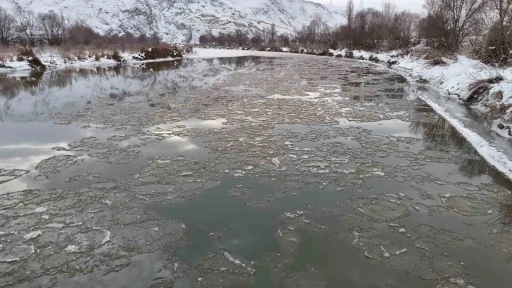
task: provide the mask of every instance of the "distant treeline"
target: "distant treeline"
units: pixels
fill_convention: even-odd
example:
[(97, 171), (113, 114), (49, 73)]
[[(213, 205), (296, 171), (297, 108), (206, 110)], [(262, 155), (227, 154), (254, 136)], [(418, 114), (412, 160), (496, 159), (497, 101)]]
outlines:
[(98, 33), (83, 22), (78, 21), (74, 22), (68, 21), (65, 15), (54, 12), (42, 13), (36, 13), (30, 10), (26, 10), (18, 8), (11, 13), (0, 6), (0, 46), (19, 45), (34, 47), (44, 45), (58, 46), (63, 45), (80, 45), (84, 46), (93, 45), (114, 45), (118, 46), (127, 45), (158, 45), (161, 41), (160, 37), (155, 33), (151, 35), (124, 33), (120, 35), (112, 31), (108, 32), (103, 35)]
[(393, 1), (389, 0), (384, 1), (381, 10), (369, 8), (356, 11), (353, 0), (348, 0), (346, 8), (346, 24), (336, 27), (331, 27), (319, 16), (315, 17), (310, 23), (291, 33), (278, 35), (274, 25), (262, 31), (255, 33), (250, 37), (242, 31), (215, 35), (208, 33), (200, 37), (200, 44), (212, 46), (231, 46), (248, 47), (258, 49), (275, 46), (282, 47), (298, 46), (310, 49), (335, 49), (340, 48), (374, 50), (406, 49), (422, 43), (427, 47), (446, 53), (455, 53), (461, 49), (470, 47), (469, 52), (487, 63), (509, 64), (512, 28), (512, 0), (425, 0), (423, 14), (406, 11), (399, 11)]

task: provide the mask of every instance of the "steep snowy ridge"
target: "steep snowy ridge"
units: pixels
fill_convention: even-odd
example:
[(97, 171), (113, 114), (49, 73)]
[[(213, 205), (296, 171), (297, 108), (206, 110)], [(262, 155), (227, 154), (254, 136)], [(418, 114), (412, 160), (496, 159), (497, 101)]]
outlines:
[(33, 10), (37, 13), (50, 11), (61, 12), (71, 20), (82, 20), (99, 32), (113, 31), (119, 33), (126, 32), (151, 34), (156, 31), (166, 42), (182, 43), (190, 41), (197, 41), (200, 35), (208, 31), (215, 33), (232, 31), (239, 29), (254, 31), (269, 28), (270, 24), (275, 24), (279, 32), (291, 32), (295, 29), (309, 23), (316, 15), (320, 15), (324, 21), (332, 25), (343, 22), (343, 17), (339, 11), (332, 11), (323, 5), (303, 0), (140, 0), (118, 0), (114, 1), (104, 0), (6, 0), (0, 5), (12, 10), (16, 7)]

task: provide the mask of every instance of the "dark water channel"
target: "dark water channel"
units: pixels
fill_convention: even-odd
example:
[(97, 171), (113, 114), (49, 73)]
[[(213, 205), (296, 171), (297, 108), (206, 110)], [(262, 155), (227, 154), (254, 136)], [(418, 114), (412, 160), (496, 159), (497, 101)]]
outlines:
[(55, 71), (18, 78), (7, 75), (0, 76), (0, 282), (0, 287), (465, 287), (511, 287), (512, 281), (510, 258), (512, 254), (512, 183), (487, 164), (458, 132), (417, 97), (402, 77), (367, 64), (330, 58), (304, 57), (276, 59), (242, 57), (204, 60), (194, 59), (131, 66)]

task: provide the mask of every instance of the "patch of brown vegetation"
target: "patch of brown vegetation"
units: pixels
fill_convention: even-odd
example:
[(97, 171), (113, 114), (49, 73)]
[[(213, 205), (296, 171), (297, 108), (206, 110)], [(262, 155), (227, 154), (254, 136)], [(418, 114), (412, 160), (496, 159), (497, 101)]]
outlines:
[(264, 45), (259, 48), (258, 50), (261, 51), (278, 52), (283, 52), (282, 48), (280, 47), (276, 44), (267, 44), (269, 45)]
[(435, 49), (425, 48), (426, 49), (416, 50), (414, 54), (421, 57), (423, 59), (428, 61), (437, 59), (446, 58), (454, 60), (456, 60), (456, 56), (452, 53), (445, 51)]
[(370, 55), (368, 59), (368, 60), (372, 62), (379, 63), (381, 62), (379, 58), (373, 55)]
[(496, 119), (498, 119), (506, 114), (506, 113), (512, 106), (511, 104), (502, 104), (498, 105), (486, 106), (490, 109), (487, 112), (483, 113), (483, 116), (487, 118), (495, 120)]
[(427, 63), (431, 66), (443, 66), (447, 64), (444, 60), (441, 59), (443, 58), (434, 58), (436, 59), (429, 60)]
[(36, 57), (35, 52), (30, 48), (23, 48), (19, 50), (18, 54), (19, 56), (28, 57)]
[(354, 53), (351, 51), (347, 51), (345, 54), (345, 58), (352, 59), (354, 58)]
[(20, 50), (19, 51), (17, 59), (19, 61), (27, 61), (29, 65), (32, 69), (36, 70), (45, 71), (47, 67), (42, 62), (35, 54), (35, 53), (32, 49), (28, 48), (24, 48)]
[(466, 101), (470, 103), (475, 102), (480, 99), (480, 97), (487, 93), (488, 93), (491, 88), (490, 85), (492, 84), (496, 84), (504, 80), (503, 76), (499, 75), (485, 79), (482, 79), (476, 80), (469, 85), (469, 89), (470, 93), (468, 96)]
[(182, 51), (175, 46), (156, 46), (158, 47), (153, 47), (141, 49), (139, 53), (135, 56), (133, 58), (140, 61), (149, 60), (163, 59), (172, 57), (173, 58), (179, 58), (183, 57), (183, 55)]
[(114, 51), (111, 57), (114, 60), (119, 63), (123, 62), (123, 58), (122, 57), (118, 51)]

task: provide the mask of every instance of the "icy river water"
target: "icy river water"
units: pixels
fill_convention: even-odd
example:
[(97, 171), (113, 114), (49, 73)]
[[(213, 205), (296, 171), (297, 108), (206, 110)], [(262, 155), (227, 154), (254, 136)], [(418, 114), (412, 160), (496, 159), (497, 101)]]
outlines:
[(408, 84), (400, 75), (369, 64), (332, 58), (312, 57), (265, 58), (260, 56), (210, 59), (193, 59), (120, 67), (55, 71), (18, 78), (0, 76), (0, 287), (283, 287), (287, 288), (360, 287), (512, 287), (512, 183), (487, 164), (458, 132), (414, 94), (424, 88)]

